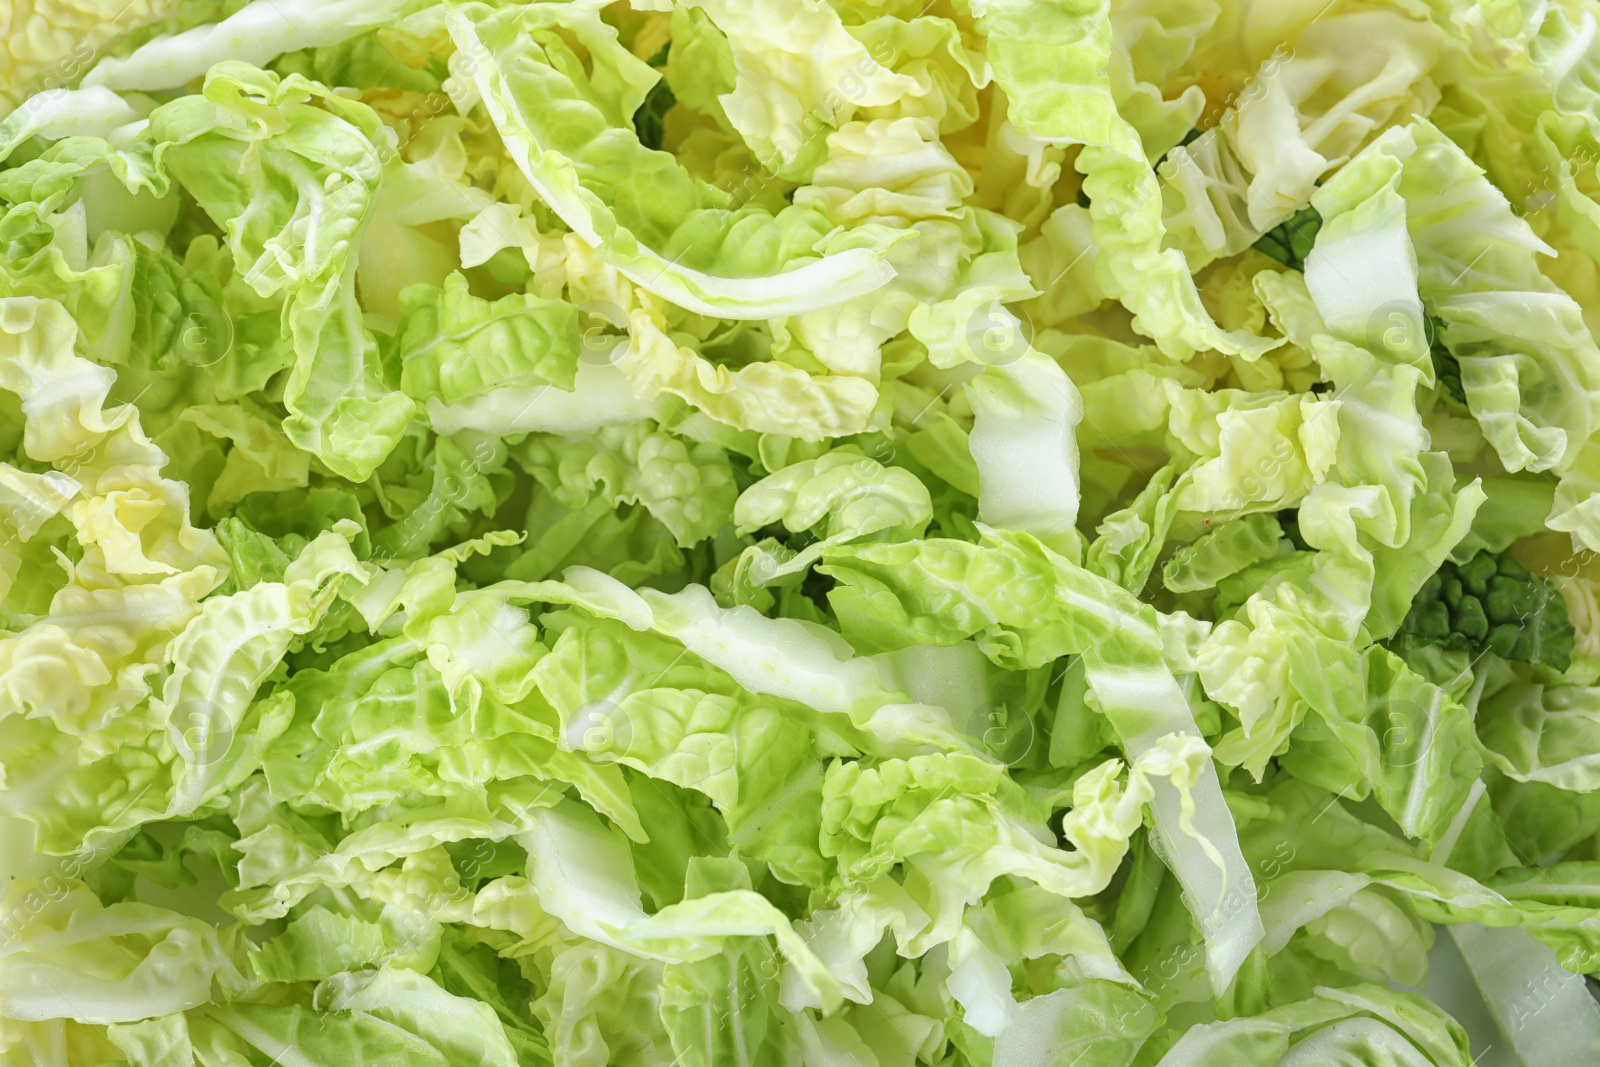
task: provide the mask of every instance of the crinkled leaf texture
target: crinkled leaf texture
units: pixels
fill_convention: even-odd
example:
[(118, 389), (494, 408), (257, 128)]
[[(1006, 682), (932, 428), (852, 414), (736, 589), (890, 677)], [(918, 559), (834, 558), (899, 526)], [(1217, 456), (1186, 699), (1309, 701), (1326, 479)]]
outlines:
[(1600, 3), (1157, 0), (114, 0), (14, 0), (0, 20), (0, 1067), (1456, 1067), (1485, 1063), (1482, 1030), (1521, 1067), (1588, 1067), (1600, 1059), (1600, 861)]

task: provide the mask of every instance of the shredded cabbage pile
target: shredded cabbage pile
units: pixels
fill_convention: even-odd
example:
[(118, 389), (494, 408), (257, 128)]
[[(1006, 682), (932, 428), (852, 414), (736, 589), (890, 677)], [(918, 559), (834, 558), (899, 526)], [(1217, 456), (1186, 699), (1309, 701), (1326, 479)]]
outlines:
[(1600, 1064), (1600, 810), (1600, 1), (1507, 0), (15, 0), (0, 15), (0, 1055), (4, 1067), (1359, 1067)]

